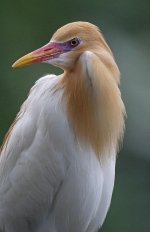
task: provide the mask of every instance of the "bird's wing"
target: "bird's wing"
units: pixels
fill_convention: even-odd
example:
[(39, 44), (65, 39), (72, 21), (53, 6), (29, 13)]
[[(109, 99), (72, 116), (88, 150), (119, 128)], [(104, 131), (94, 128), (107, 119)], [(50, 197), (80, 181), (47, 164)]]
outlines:
[[(62, 139), (67, 132), (68, 131), (64, 131), (66, 121), (61, 110), (60, 97), (61, 99), (61, 91), (53, 93), (53, 89), (59, 77), (54, 76), (46, 76), (40, 79), (32, 89), (27, 99), (24, 103), (16, 119), (14, 124), (11, 128), (2, 149), (0, 159), (0, 226), (2, 221), (6, 221), (8, 226), (8, 218), (14, 215), (19, 218), (20, 218), (26, 215), (33, 217), (38, 212), (39, 217), (43, 210), (46, 211), (50, 210), (53, 199), (65, 175), (68, 165), (68, 161), (63, 154), (68, 153), (66, 146)], [(69, 138), (63, 140), (69, 143)], [(11, 212), (10, 209), (14, 209)]]

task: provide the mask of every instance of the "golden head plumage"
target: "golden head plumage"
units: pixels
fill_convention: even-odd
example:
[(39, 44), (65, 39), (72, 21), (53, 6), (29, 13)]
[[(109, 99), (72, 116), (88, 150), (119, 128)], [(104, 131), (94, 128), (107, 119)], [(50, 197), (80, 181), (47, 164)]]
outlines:
[(108, 46), (105, 41), (98, 27), (93, 24), (86, 22), (78, 21), (80, 22), (75, 22), (67, 24), (63, 26), (56, 31), (52, 37), (52, 40), (57, 41), (64, 41), (68, 40), (72, 38), (79, 37), (89, 48), (91, 45), (91, 43), (94, 47), (94, 44), (101, 43), (101, 46), (105, 46), (105, 48), (108, 48)]

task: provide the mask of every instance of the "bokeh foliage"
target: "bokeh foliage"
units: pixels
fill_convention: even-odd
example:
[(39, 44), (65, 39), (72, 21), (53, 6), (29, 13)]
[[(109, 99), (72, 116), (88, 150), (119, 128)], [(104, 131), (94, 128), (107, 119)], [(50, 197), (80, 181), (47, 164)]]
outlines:
[(61, 71), (49, 65), (43, 64), (39, 64), (15, 70), (11, 70), (11, 65), (16, 59), (29, 52), (39, 47), (48, 41), (55, 30), (62, 25), (68, 22), (79, 20), (89, 21), (94, 23), (100, 27), (114, 54), (121, 71), (121, 86), (122, 96), (126, 106), (128, 117), (126, 121), (126, 131), (124, 145), (119, 155), (117, 164), (115, 188), (111, 207), (104, 225), (101, 231), (104, 232), (112, 231), (119, 232), (150, 232), (150, 226), (150, 145), (150, 0), (128, 0), (124, 1), (96, 0), (71, 1), (67, 0), (62, 1), (50, 0), (39, 1), (35, 0), (25, 1), (21, 0), (7, 1), (1, 1), (0, 12), (0, 77), (0, 141), (1, 141), (27, 95), (30, 88), (39, 77), (47, 73), (60, 73)]

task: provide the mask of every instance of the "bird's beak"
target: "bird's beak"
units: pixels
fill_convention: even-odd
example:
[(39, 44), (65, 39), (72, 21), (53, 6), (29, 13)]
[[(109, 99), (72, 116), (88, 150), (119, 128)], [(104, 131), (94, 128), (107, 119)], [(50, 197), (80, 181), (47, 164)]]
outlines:
[(64, 50), (60, 43), (50, 42), (49, 43), (42, 47), (22, 57), (15, 62), (12, 66), (14, 68), (23, 66), (28, 65), (33, 63), (44, 62), (44, 61), (52, 59), (58, 57), (62, 52), (63, 54)]

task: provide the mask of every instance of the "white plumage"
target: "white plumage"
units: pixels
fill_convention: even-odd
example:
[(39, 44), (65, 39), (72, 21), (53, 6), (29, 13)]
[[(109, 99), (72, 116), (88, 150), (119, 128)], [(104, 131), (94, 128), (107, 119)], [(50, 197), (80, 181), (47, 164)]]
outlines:
[[(47, 75), (39, 79), (32, 88), (27, 99), (23, 104), (13, 126), (8, 133), (6, 140), (2, 148), (0, 160), (0, 231), (9, 232), (95, 232), (103, 223), (110, 204), (114, 184), (115, 172), (116, 150), (116, 144), (107, 144), (98, 155), (89, 139), (80, 137), (77, 130), (72, 124), (67, 107), (67, 96), (63, 97), (65, 89), (65, 84), (60, 84), (64, 79), (64, 74), (59, 76), (51, 75)], [(82, 64), (82, 69), (84, 73), (83, 82), (88, 83), (89, 91), (98, 91), (92, 76), (92, 66), (91, 57), (95, 53), (82, 50), (82, 54), (76, 62)], [(48, 63), (52, 62), (62, 67), (70, 55), (71, 57), (74, 51), (70, 50), (58, 57), (48, 59)], [(120, 92), (117, 93), (122, 114), (122, 121), (121, 130), (123, 130), (123, 116), (124, 108), (120, 96)], [(77, 23), (87, 27), (92, 24), (81, 22)], [(62, 55), (68, 57), (62, 59)], [(116, 83), (116, 90), (119, 91)], [(83, 36), (79, 36), (81, 40)], [(83, 114), (80, 110), (79, 114)]]

